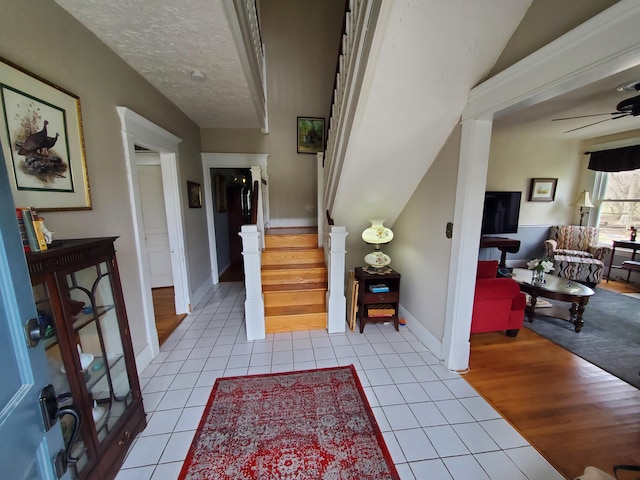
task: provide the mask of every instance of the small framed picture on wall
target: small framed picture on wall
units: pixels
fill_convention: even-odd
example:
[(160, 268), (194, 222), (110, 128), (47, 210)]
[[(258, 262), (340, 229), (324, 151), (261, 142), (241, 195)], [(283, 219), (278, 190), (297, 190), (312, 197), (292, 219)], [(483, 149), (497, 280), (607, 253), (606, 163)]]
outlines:
[(558, 178), (532, 178), (530, 186), (529, 196), (528, 200), (535, 202), (550, 202), (554, 201)]

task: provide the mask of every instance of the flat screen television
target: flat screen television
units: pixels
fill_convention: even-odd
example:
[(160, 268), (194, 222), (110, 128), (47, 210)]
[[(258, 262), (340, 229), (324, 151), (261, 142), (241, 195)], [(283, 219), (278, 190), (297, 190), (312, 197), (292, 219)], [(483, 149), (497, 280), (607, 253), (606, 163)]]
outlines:
[(521, 192), (497, 191), (487, 191), (485, 194), (481, 234), (485, 235), (496, 234), (517, 233), (518, 228), (519, 214), (521, 199)]

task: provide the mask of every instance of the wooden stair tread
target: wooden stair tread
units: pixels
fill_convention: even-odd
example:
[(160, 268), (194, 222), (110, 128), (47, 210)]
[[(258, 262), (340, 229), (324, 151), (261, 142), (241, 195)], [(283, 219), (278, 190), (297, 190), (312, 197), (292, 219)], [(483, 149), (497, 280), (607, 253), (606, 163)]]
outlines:
[(275, 252), (292, 251), (296, 252), (313, 251), (323, 250), (318, 247), (304, 247), (306, 246), (298, 247), (293, 247), (283, 246), (281, 247), (266, 247), (262, 252)]
[(292, 270), (299, 270), (322, 269), (326, 269), (326, 266), (322, 263), (316, 263), (312, 264), (286, 264), (266, 265), (262, 265), (262, 270), (265, 271)]
[(301, 305), (281, 306), (265, 307), (265, 317), (282, 316), (290, 316), (311, 314), (326, 313), (326, 308), (324, 304), (311, 304), (309, 305)]
[(274, 292), (281, 292), (285, 291), (290, 292), (300, 291), (302, 292), (314, 290), (320, 290), (327, 291), (327, 285), (326, 281), (321, 283), (311, 283), (283, 284), (279, 284), (263, 285), (263, 293)]

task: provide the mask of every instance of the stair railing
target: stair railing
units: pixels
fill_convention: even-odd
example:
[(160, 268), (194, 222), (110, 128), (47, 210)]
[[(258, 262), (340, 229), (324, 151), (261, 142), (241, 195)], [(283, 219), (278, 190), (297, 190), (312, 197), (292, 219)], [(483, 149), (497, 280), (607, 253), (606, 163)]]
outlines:
[(333, 204), (345, 158), (346, 151), (366, 68), (376, 23), (383, 0), (350, 0), (345, 15), (343, 34), (340, 51), (337, 63), (337, 70), (328, 126), (326, 152), (324, 158), (323, 207), (320, 211), (333, 210)]
[(266, 134), (269, 130), (268, 121), (266, 87), (264, 46), (262, 42), (258, 14), (256, 7), (256, 0), (224, 0), (222, 2), (231, 31), (249, 87), (254, 105), (258, 113), (262, 132)]

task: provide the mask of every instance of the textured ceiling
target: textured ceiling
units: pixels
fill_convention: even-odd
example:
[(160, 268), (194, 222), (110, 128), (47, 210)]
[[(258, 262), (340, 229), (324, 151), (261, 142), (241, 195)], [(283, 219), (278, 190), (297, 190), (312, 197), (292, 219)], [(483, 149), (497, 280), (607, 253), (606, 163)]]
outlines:
[[(83, 24), (176, 105), (200, 127), (237, 128), (259, 128), (260, 125), (221, 0), (175, 0), (168, 2), (137, 0), (54, 0)], [(495, 128), (507, 128), (525, 124), (539, 135), (585, 139), (640, 128), (640, 116), (605, 122), (569, 133), (564, 131), (589, 123), (591, 118), (560, 122), (551, 122), (551, 118), (615, 111), (615, 106), (620, 100), (633, 96), (633, 92), (617, 93), (614, 87), (625, 81), (640, 79), (639, 72), (627, 72), (611, 78), (496, 121)], [(477, 20), (464, 16), (457, 16), (457, 26), (461, 32), (470, 29)], [(193, 81), (190, 74), (194, 69), (206, 73), (206, 79), (201, 82)], [(442, 55), (451, 55), (451, 47), (447, 44), (440, 49)], [(466, 28), (460, 25), (466, 17), (470, 23)], [(595, 121), (605, 117), (595, 117)]]
[[(54, 0), (72, 15), (201, 127), (244, 128), (259, 128), (260, 124), (253, 104), (248, 86), (221, 0), (174, 0), (170, 2), (134, 0)], [(190, 75), (195, 69), (205, 73), (206, 79), (200, 82), (192, 80)]]

